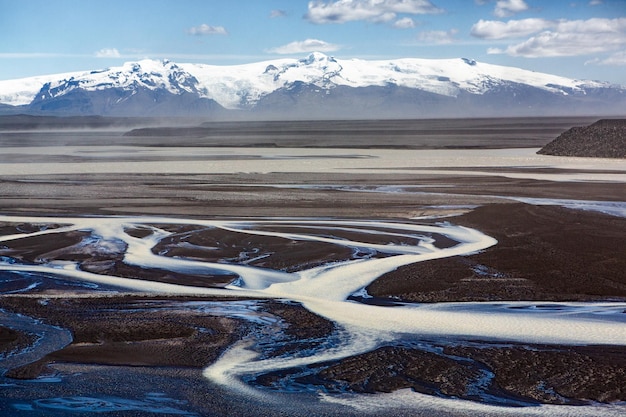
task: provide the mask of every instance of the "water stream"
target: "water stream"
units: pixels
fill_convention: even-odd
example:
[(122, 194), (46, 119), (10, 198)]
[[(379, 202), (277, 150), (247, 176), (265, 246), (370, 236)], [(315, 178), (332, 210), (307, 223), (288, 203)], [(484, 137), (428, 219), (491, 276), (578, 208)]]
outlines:
[[(330, 343), (300, 354), (274, 357), (262, 356), (253, 346), (271, 337), (271, 332), (254, 334), (231, 347), (220, 359), (205, 369), (204, 375), (213, 382), (242, 395), (262, 396), (267, 395), (248, 383), (255, 375), (311, 365), (346, 358), (406, 339), (433, 341), (442, 338), (459, 341), (487, 340), (492, 341), (549, 344), (587, 344), (626, 345), (626, 303), (579, 303), (511, 302), (413, 304), (395, 303), (391, 306), (360, 302), (367, 294), (363, 289), (380, 276), (401, 266), (422, 261), (472, 253), (483, 250), (498, 242), (478, 231), (446, 222), (402, 222), (306, 218), (290, 219), (259, 218), (207, 220), (141, 216), (121, 217), (62, 217), (0, 216), (0, 222), (7, 224), (55, 224), (60, 226), (0, 235), (0, 245), (8, 249), (33, 237), (46, 236), (51, 239), (72, 232), (88, 233), (82, 243), (97, 247), (101, 256), (121, 257), (127, 265), (196, 275), (235, 274), (238, 278), (228, 285), (212, 288), (95, 273), (84, 270), (80, 261), (41, 258), (34, 262), (26, 262), (10, 255), (10, 249), (0, 259), (0, 271), (7, 273), (31, 274), (104, 287), (151, 293), (178, 295), (246, 296), (261, 299), (289, 300), (302, 304), (306, 309), (335, 323), (337, 330)], [(261, 248), (245, 248), (238, 263), (220, 259), (209, 261), (157, 253), (152, 249), (165, 239), (172, 237), (180, 226), (242, 236), (284, 239), (286, 252), (291, 242), (313, 242), (335, 248), (349, 248), (352, 254), (348, 259), (330, 261), (320, 265), (292, 270), (268, 268), (257, 263), (272, 256)], [(6, 369), (34, 360), (69, 343), (71, 339), (67, 331), (43, 324), (30, 318), (13, 315), (4, 317), (0, 311), (0, 324), (30, 332), (36, 330), (38, 341), (33, 348), (2, 360), (0, 365)], [(261, 328), (274, 325), (271, 320), (258, 314), (249, 314), (251, 306), (246, 301), (221, 310), (213, 308), (211, 314), (237, 316), (253, 321)], [(404, 403), (424, 404), (424, 395), (397, 393), (386, 397)], [(350, 402), (357, 408), (361, 397), (324, 394), (320, 397), (329, 402)], [(475, 385), (479, 389), (493, 377), (484, 372)], [(189, 304), (188, 309), (208, 308), (206, 304)], [(447, 400), (446, 406), (456, 404), (459, 400)], [(130, 230), (147, 231), (138, 235)]]

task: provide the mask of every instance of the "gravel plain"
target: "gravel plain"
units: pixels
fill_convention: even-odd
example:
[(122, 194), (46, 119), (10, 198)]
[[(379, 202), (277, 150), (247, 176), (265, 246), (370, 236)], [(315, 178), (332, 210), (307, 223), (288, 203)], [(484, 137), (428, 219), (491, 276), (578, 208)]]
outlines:
[[(442, 220), (477, 229), (498, 239), (498, 245), (475, 254), (411, 264), (385, 275), (366, 288), (376, 303), (498, 301), (587, 302), (626, 302), (626, 242), (626, 219), (597, 212), (521, 203), (508, 197), (626, 202), (626, 161), (555, 160), (555, 165), (499, 165), (496, 150), (529, 154), (572, 126), (589, 124), (590, 119), (542, 119), (307, 123), (203, 126), (202, 136), (155, 130), (124, 135), (124, 130), (33, 131), (0, 129), (0, 141), (7, 151), (0, 156), (0, 211), (3, 215), (58, 215), (61, 226), (63, 216), (146, 215), (198, 218), (224, 218), (257, 216), (416, 220), (420, 216), (448, 216)], [(250, 381), (266, 393), (256, 398), (226, 391), (203, 378), (201, 370), (256, 328), (251, 322), (185, 308), (186, 303), (233, 303), (235, 299), (179, 297), (98, 291), (53, 280), (32, 289), (30, 279), (0, 272), (0, 309), (27, 315), (71, 331), (72, 343), (25, 366), (8, 370), (0, 380), (2, 414), (20, 410), (28, 415), (89, 415), (106, 410), (114, 415), (205, 415), (209, 416), (266, 415), (473, 415), (475, 404), (508, 406), (483, 410), (484, 415), (524, 415), (541, 404), (578, 406), (545, 410), (553, 415), (620, 415), (610, 406), (626, 400), (626, 346), (566, 346), (485, 342), (457, 343), (435, 340), (381, 347), (369, 353), (314, 367), (304, 374), (299, 369), (261, 375)], [(266, 347), (265, 354), (278, 356), (296, 352), (332, 336), (337, 327), (294, 303), (263, 300), (247, 300), (282, 326), (275, 346)], [(387, 393), (407, 389), (439, 398), (462, 398), (472, 405), (371, 408), (354, 408), (316, 400), (321, 393), (360, 394)], [(197, 285), (200, 277), (129, 268), (119, 259), (100, 259), (94, 254), (76, 253), (92, 271)], [(55, 240), (40, 238), (0, 248), (1, 256), (13, 256), (30, 263), (80, 242), (85, 237), (76, 232)], [(293, 247), (289, 256), (277, 255), (267, 261), (272, 268), (321, 264), (350, 256), (343, 252), (325, 253), (321, 246)], [(466, 151), (484, 151), (485, 164), (471, 167), (450, 159), (444, 166), (422, 166), (419, 151), (444, 149), (454, 158)], [(206, 256), (193, 245), (219, 246), (227, 236), (205, 236), (184, 246), (174, 237), (159, 249), (173, 249), (171, 256), (198, 258)], [(0, 325), (0, 352), (10, 354), (32, 344), (34, 335), (9, 329), (11, 324)], [(227, 242), (222, 249), (237, 255), (237, 246), (262, 245), (277, 253), (281, 242), (267, 241)], [(0, 224), (2, 235), (30, 231), (42, 225)], [(494, 374), (480, 395), (473, 391), (481, 375)], [(307, 389), (299, 393), (284, 389), (285, 380)], [(385, 151), (406, 152), (398, 165)], [(164, 146), (188, 150), (181, 153), (162, 153)], [(220, 276), (211, 285), (222, 286), (231, 278)], [(224, 147), (235, 145), (243, 150), (224, 153)], [(571, 180), (572, 174), (594, 180)]]

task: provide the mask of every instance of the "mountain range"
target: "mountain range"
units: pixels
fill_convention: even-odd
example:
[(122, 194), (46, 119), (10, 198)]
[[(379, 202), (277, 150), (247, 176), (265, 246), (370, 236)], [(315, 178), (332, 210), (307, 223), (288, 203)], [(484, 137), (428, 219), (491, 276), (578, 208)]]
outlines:
[(182, 116), (215, 119), (304, 119), (473, 117), (519, 116), (618, 115), (626, 113), (626, 87), (598, 81), (578, 80), (511, 67), (492, 65), (465, 58), (436, 60), (413, 58), (371, 61), (355, 59), (342, 60), (319, 53), (313, 53), (301, 59), (281, 59), (241, 65), (223, 66), (151, 60), (143, 60), (101, 70), (68, 73), (0, 81), (0, 114), (136, 116)]

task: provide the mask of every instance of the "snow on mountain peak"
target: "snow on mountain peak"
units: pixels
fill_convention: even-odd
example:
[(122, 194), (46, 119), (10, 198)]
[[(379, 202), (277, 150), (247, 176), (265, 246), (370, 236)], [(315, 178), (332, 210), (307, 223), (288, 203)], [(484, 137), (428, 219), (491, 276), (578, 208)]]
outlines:
[(336, 62), (336, 60), (332, 57), (330, 57), (322, 53), (318, 52), (311, 52), (306, 58), (299, 60), (302, 63), (306, 65), (310, 65), (316, 62)]
[(60, 79), (67, 79), (84, 74), (80, 72), (65, 73), (30, 77), (14, 80), (6, 80), (0, 81), (0, 103), (16, 106), (25, 105), (31, 103), (35, 96), (41, 89), (43, 85), (54, 82)]
[(197, 92), (197, 80), (191, 75), (182, 70), (173, 62), (166, 60), (161, 61), (146, 59), (135, 62), (128, 62), (119, 67), (113, 67), (102, 70), (80, 73), (74, 73), (69, 77), (62, 77), (44, 84), (35, 98), (41, 100), (66, 94), (72, 90), (79, 89), (89, 91), (104, 90), (110, 88), (117, 88), (125, 90), (134, 90), (141, 87), (150, 90), (163, 89), (174, 94), (181, 94), (185, 92), (193, 93)]
[(472, 66), (476, 65), (477, 62), (475, 60), (467, 58), (461, 58), (466, 64)]
[(162, 89), (173, 94), (193, 93), (202, 98), (212, 99), (227, 109), (251, 108), (263, 97), (283, 88), (289, 88), (297, 83), (306, 83), (322, 90), (330, 90), (338, 86), (343, 86), (356, 88), (374, 86), (384, 87), (392, 85), (420, 90), (453, 98), (462, 92), (473, 94), (483, 94), (501, 85), (524, 84), (547, 91), (565, 95), (589, 88), (607, 87), (608, 84), (578, 81), (554, 75), (538, 73), (517, 68), (486, 64), (467, 58), (445, 59), (422, 59), (412, 58), (372, 61), (355, 59), (339, 60), (319, 52), (314, 52), (301, 59), (287, 58), (241, 65), (219, 66), (202, 64), (176, 63), (166, 60), (153, 60), (147, 59), (97, 71), (63, 74), (6, 81), (0, 81), (0, 103), (15, 105), (29, 104), (35, 98), (39, 100), (63, 95), (75, 89), (93, 91), (114, 88), (125, 90), (145, 89), (152, 90)]

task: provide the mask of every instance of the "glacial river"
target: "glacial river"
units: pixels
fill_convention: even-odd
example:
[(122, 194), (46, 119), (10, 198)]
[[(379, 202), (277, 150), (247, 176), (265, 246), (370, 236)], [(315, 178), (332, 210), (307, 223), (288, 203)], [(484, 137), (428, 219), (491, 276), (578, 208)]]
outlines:
[[(80, 268), (78, 261), (51, 259), (23, 262), (9, 254), (0, 257), (0, 272), (26, 277), (24, 287), (11, 290), (25, 294), (50, 280), (68, 283), (70, 289), (135, 291), (149, 293), (233, 296), (294, 301), (334, 323), (338, 330), (329, 344), (294, 356), (265, 358), (253, 349), (259, 338), (271, 337), (271, 320), (256, 324), (269, 326), (267, 333), (254, 334), (231, 347), (221, 358), (203, 371), (206, 378), (232, 395), (232, 401), (271, 398), (282, 395), (245, 383), (260, 373), (284, 370), (351, 356), (410, 339), (416, 343), (486, 341), (578, 345), (583, 344), (626, 345), (626, 303), (589, 303), (505, 302), (378, 305), (369, 301), (364, 288), (382, 274), (407, 264), (484, 250), (498, 242), (479, 231), (453, 225), (454, 219), (396, 222), (307, 218), (260, 218), (205, 220), (148, 216), (68, 217), (0, 216), (0, 223), (59, 225), (0, 237), (0, 246), (9, 246), (39, 235), (53, 239), (72, 231), (88, 234), (81, 244), (96, 248), (101, 256), (122, 257), (127, 265), (200, 275), (228, 274), (240, 277), (224, 288), (197, 287), (90, 273)], [(536, 149), (426, 150), (361, 149), (268, 149), (65, 145), (61, 146), (3, 147), (0, 157), (0, 176), (21, 181), (30, 176), (101, 174), (223, 174), (256, 173), (434, 174), (442, 176), (494, 176), (555, 181), (575, 181), (626, 182), (626, 161), (536, 156)], [(352, 255), (345, 259), (288, 272), (255, 266), (254, 260), (270, 254), (254, 248), (243, 248), (240, 262), (224, 259), (210, 262), (156, 253), (151, 249), (172, 235), (172, 225), (211, 229), (242, 235), (283, 239), (287, 242), (314, 242), (351, 251)], [(390, 409), (409, 410), (401, 415), (626, 416), (626, 405), (503, 407), (497, 404), (436, 397), (405, 390), (389, 394), (363, 395), (312, 393), (316, 401), (380, 416)], [(35, 345), (0, 361), (0, 366), (11, 367), (30, 362), (71, 342), (67, 331), (25, 317), (1, 313), (0, 325), (26, 330), (38, 337)], [(135, 402), (83, 397), (45, 399), (37, 404), (47, 410), (98, 412), (147, 410)], [(252, 321), (260, 321), (252, 300), (185, 306), (190, 309), (206, 309), (207, 314), (230, 316)], [(553, 204), (626, 216), (625, 203), (585, 202), (570, 200), (521, 199), (528, 204)], [(348, 192), (413, 192), (405, 187), (341, 187)], [(162, 398), (150, 397), (151, 412), (177, 414), (170, 408), (153, 408)], [(25, 404), (21, 410), (27, 413), (32, 404)], [(138, 235), (130, 230), (148, 231)]]
[[(340, 359), (370, 351), (384, 344), (403, 339), (472, 341), (477, 340), (547, 344), (585, 344), (626, 345), (626, 303), (562, 303), (508, 302), (415, 304), (397, 303), (390, 307), (368, 302), (364, 288), (378, 277), (401, 266), (422, 261), (478, 252), (496, 244), (496, 240), (478, 231), (446, 222), (403, 222), (301, 218), (261, 218), (205, 220), (142, 216), (118, 217), (56, 217), (0, 216), (0, 223), (54, 225), (60, 226), (0, 236), (0, 245), (6, 245), (37, 236), (49, 237), (74, 231), (90, 234), (86, 242), (113, 256), (122, 255), (127, 265), (196, 274), (235, 274), (239, 278), (223, 288), (210, 288), (126, 278), (83, 271), (75, 261), (42, 259), (35, 263), (26, 263), (7, 256), (0, 258), (0, 271), (34, 274), (140, 292), (178, 295), (183, 294), (227, 296), (235, 295), (297, 301), (309, 310), (335, 323), (340, 332), (332, 346), (296, 356), (264, 358), (250, 348), (251, 340), (244, 340), (233, 346), (217, 361), (204, 370), (204, 376), (219, 385), (240, 395), (261, 397), (271, 395), (243, 382), (249, 376)], [(286, 242), (299, 241), (318, 242), (334, 247), (349, 248), (353, 254), (350, 258), (290, 272), (254, 266), (249, 262), (209, 262), (157, 254), (152, 249), (172, 234), (172, 225), (217, 229), (224, 232), (282, 239)], [(625, 405), (589, 407), (561, 407), (549, 406), (514, 409), (450, 399), (435, 398), (411, 392), (378, 395), (375, 408), (386, 404), (422, 407), (429, 406), (489, 413), (519, 415), (582, 415), (586, 414), (623, 415), (626, 411)], [(362, 403), (369, 396), (320, 394), (320, 400), (372, 410), (372, 402)], [(149, 231), (139, 235), (130, 230)]]

